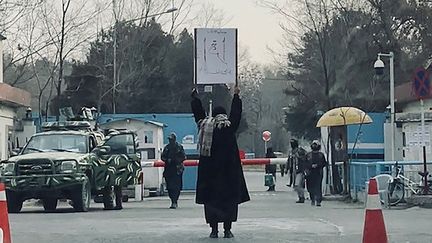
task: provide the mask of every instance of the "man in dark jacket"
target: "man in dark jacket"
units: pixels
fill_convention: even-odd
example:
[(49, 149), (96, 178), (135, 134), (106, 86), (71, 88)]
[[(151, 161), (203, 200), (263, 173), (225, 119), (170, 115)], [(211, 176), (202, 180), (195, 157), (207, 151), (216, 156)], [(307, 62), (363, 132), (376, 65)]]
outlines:
[(305, 183), (305, 173), (307, 173), (307, 169), (306, 152), (303, 148), (299, 147), (298, 142), (296, 139), (291, 139), (290, 143), (291, 145), (291, 153), (289, 159), (292, 166), (293, 173), (294, 179), (295, 177), (294, 184), (294, 189), (297, 193), (299, 199), (295, 202), (297, 203), (304, 203), (305, 199), (304, 193)]
[(168, 138), (169, 142), (165, 147), (162, 153), (161, 158), (165, 163), (163, 175), (165, 179), (167, 186), (168, 193), (171, 200), (171, 204), (170, 208), (175, 210), (178, 206), (178, 200), (182, 186), (182, 178), (184, 167), (183, 162), (185, 159), (185, 154), (184, 150), (182, 146), (176, 142), (176, 133), (171, 133)]
[(294, 179), (293, 171), (293, 167), (291, 155), (289, 155), (285, 168), (285, 174), (287, 174), (289, 178), (289, 182), (288, 182), (287, 186), (290, 187), (293, 185), (294, 181), (295, 177)]
[(238, 212), (238, 204), (245, 202), (250, 200), (242, 169), (240, 157), (235, 134), (240, 123), (242, 108), (242, 104), (239, 95), (240, 90), (235, 86), (235, 93), (233, 98), (229, 118), (223, 107), (215, 107), (212, 112), (212, 116), (206, 116), (205, 112), (200, 101), (197, 97), (197, 92), (194, 88), (192, 95), (193, 99), (191, 105), (194, 116), (199, 128), (199, 142), (198, 140), (200, 154), (196, 192), (196, 203), (204, 205), (205, 219), (212, 229), (210, 236), (212, 238), (218, 238), (218, 222), (224, 222), (224, 238), (232, 238), (231, 225), (237, 220)]
[(308, 162), (310, 173), (306, 179), (308, 191), (309, 191), (311, 200), (311, 205), (321, 206), (322, 196), (322, 188), (323, 172), (323, 168), (327, 166), (327, 162), (323, 153), (320, 152), (321, 146), (319, 140), (314, 140), (311, 144), (311, 149), (312, 151), (308, 153), (306, 157)]

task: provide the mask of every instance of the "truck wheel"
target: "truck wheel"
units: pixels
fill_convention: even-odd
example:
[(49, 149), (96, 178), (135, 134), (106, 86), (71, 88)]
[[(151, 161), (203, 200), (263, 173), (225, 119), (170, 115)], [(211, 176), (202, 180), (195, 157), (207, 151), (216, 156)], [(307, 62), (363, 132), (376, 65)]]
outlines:
[(16, 193), (11, 191), (6, 190), (7, 201), (8, 211), (10, 213), (18, 213), (21, 211), (23, 203), (23, 201), (20, 196)]
[(56, 209), (58, 202), (59, 201), (55, 198), (46, 198), (42, 200), (44, 209), (46, 210), (44, 211), (54, 211)]
[(86, 177), (82, 184), (72, 193), (72, 205), (76, 212), (87, 212), (90, 206), (91, 196), (91, 192), (90, 183), (87, 177)]

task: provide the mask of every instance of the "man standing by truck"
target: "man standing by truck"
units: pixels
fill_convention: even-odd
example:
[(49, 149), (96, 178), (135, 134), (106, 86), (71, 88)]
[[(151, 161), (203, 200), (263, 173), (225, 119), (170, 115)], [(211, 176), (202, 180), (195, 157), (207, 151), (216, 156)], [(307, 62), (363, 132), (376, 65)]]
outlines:
[(171, 133), (168, 137), (169, 142), (165, 147), (162, 154), (161, 158), (165, 163), (163, 175), (166, 181), (168, 193), (171, 200), (171, 204), (170, 209), (176, 209), (178, 206), (178, 200), (182, 186), (182, 177), (184, 169), (183, 161), (185, 160), (185, 153), (183, 148), (180, 144), (176, 142), (176, 133)]

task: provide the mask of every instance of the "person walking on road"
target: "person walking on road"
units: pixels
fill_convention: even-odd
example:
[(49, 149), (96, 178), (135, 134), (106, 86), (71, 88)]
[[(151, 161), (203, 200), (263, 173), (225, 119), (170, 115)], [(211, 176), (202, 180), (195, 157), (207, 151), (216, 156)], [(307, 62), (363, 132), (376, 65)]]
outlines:
[(292, 149), (289, 160), (291, 160), (292, 167), (294, 179), (294, 189), (297, 193), (299, 199), (295, 202), (297, 203), (304, 203), (305, 199), (304, 193), (305, 183), (305, 177), (308, 171), (307, 169), (306, 152), (303, 148), (299, 147), (298, 141), (295, 139), (291, 139), (290, 143), (291, 145), (291, 149)]
[[(275, 165), (274, 165), (269, 164), (265, 165), (265, 173), (267, 174), (271, 174), (273, 177), (273, 181), (272, 185), (270, 185), (267, 191), (275, 191), (276, 173), (277, 166)], [(266, 153), (266, 158), (276, 158), (276, 156), (271, 147), (268, 147)]]
[(218, 223), (223, 222), (224, 226), (224, 238), (230, 238), (234, 237), (231, 231), (232, 222), (237, 221), (238, 213), (238, 205), (250, 200), (243, 172), (237, 143), (235, 134), (240, 124), (242, 109), (242, 104), (239, 94), (240, 91), (236, 85), (234, 91), (234, 95), (229, 116), (224, 108), (219, 106), (215, 107), (212, 111), (212, 116), (206, 116), (201, 102), (197, 95), (196, 89), (193, 89), (191, 107), (199, 129), (198, 140), (198, 148), (200, 153), (196, 192), (196, 204), (204, 204), (204, 210), (206, 222), (210, 225), (211, 229), (210, 238), (218, 238)]
[[(293, 161), (292, 154), (289, 154), (287, 162), (285, 168), (285, 174), (287, 174), (289, 179), (289, 184), (288, 182), (287, 186), (290, 187), (294, 184), (295, 177), (293, 167)], [(291, 147), (291, 151), (293, 150)]]
[(184, 168), (183, 162), (186, 158), (183, 146), (176, 142), (176, 133), (171, 133), (168, 137), (169, 142), (165, 147), (162, 153), (161, 158), (165, 163), (163, 175), (165, 179), (167, 186), (168, 193), (171, 200), (171, 204), (170, 209), (176, 209), (178, 206), (178, 200), (182, 187), (182, 179)]
[(311, 152), (307, 153), (306, 157), (307, 159), (307, 163), (309, 167), (310, 173), (306, 179), (308, 191), (309, 191), (311, 200), (311, 205), (315, 205), (319, 207), (321, 206), (322, 196), (322, 188), (323, 172), (323, 168), (327, 166), (327, 162), (323, 153), (320, 152), (321, 146), (319, 140), (314, 140), (311, 144)]

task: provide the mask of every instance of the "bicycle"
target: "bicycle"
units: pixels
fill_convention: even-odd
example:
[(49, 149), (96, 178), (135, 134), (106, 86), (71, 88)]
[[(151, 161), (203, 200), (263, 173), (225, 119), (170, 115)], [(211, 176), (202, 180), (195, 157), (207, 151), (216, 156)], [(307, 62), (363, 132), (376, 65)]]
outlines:
[[(418, 195), (424, 193), (424, 178), (428, 175), (426, 172), (426, 176), (423, 172), (417, 172), (421, 177), (420, 182), (416, 182), (404, 176), (401, 168), (396, 161), (395, 168), (395, 175), (389, 183), (389, 203), (391, 206), (395, 206), (403, 200), (405, 195), (405, 188), (409, 189), (413, 194)], [(432, 194), (432, 189), (430, 186), (428, 189), (428, 194)], [(428, 180), (428, 185), (431, 185), (431, 181)]]

